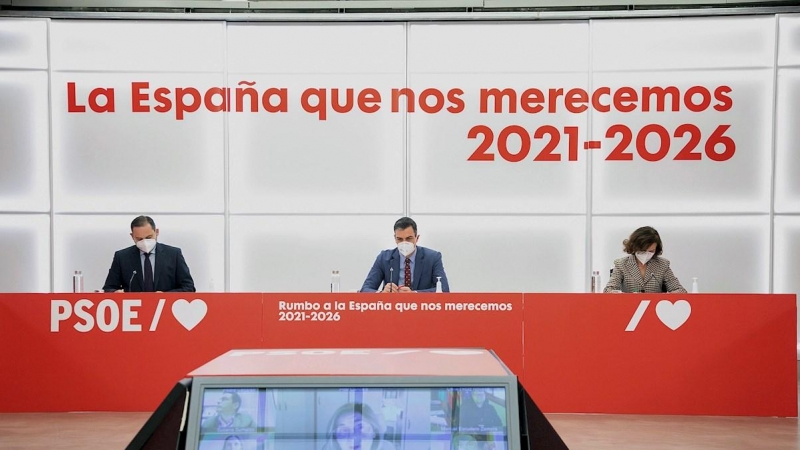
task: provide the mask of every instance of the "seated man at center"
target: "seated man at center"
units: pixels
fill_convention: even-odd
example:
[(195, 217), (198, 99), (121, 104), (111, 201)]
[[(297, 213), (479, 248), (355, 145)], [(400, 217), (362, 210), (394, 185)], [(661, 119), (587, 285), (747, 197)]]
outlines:
[(359, 292), (435, 292), (437, 279), (441, 281), (442, 291), (449, 292), (449, 287), (440, 252), (416, 245), (421, 235), (417, 235), (417, 224), (411, 218), (403, 217), (396, 221), (394, 225), (394, 236), (397, 247), (383, 251), (378, 255)]

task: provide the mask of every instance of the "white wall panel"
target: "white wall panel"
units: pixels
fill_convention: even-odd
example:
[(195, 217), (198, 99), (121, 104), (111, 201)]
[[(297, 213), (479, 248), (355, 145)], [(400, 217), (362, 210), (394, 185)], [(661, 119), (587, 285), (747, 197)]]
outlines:
[(359, 24), (355, 23), (339, 24), (283, 24), (271, 23), (265, 26), (260, 24), (227, 24), (228, 70), (233, 72), (297, 74), (340, 73), (360, 74), (371, 73), (405, 73), (405, 39), (404, 24)]
[[(56, 215), (54, 219), (54, 267), (56, 292), (72, 292), (72, 275), (75, 270), (81, 270), (84, 277), (84, 288), (88, 293), (103, 287), (115, 252), (133, 245), (130, 224), (135, 216)], [(198, 291), (224, 291), (224, 217), (208, 215), (201, 216), (181, 215), (151, 215), (159, 231), (158, 242), (181, 248)]]
[(0, 68), (47, 69), (47, 60), (48, 56), (47, 43), (48, 19), (20, 19), (0, 18)]
[[(230, 188), (230, 211), (235, 213), (385, 213), (401, 215), (403, 210), (404, 164), (403, 140), (404, 124), (402, 115), (390, 113), (388, 106), (375, 113), (364, 113), (356, 109), (348, 113), (330, 113), (324, 121), (299, 109), (302, 90), (310, 86), (351, 86), (358, 90), (369, 87), (376, 89), (387, 99), (391, 88), (406, 83), (403, 75), (297, 75), (257, 75), (231, 74), (229, 80), (236, 84), (239, 80), (256, 81), (256, 87), (272, 84), (287, 87), (291, 109), (286, 113), (251, 112), (233, 113), (229, 116)], [(342, 105), (346, 94), (341, 92)]]
[(26, 211), (47, 212), (50, 208), (49, 154), (48, 80), (46, 71), (0, 71), (0, 162), (0, 211)]
[(781, 66), (796, 66), (800, 65), (800, 15), (784, 15), (778, 17), (778, 27), (779, 31), (778, 42), (778, 64)]
[(800, 212), (800, 153), (798, 149), (800, 141), (800, 100), (800, 68), (780, 68), (778, 74), (776, 119), (775, 188), (775, 212)]
[(585, 216), (415, 216), (420, 236), (419, 244), (442, 252), (444, 265), (452, 292), (585, 292), (586, 281), (585, 254)]
[[(785, 293), (796, 294), (800, 299), (800, 278), (798, 274), (800, 270), (800, 216), (775, 216), (774, 221), (774, 277), (773, 292), (778, 293)], [(798, 313), (798, 342), (800, 345), (800, 307)]]
[(720, 216), (672, 217), (666, 216), (594, 217), (592, 225), (592, 268), (601, 272), (604, 287), (615, 259), (625, 256), (622, 242), (636, 229), (642, 226), (652, 226), (658, 231), (662, 241), (664, 251), (662, 256), (671, 261), (672, 270), (686, 289), (691, 291), (692, 277), (697, 277), (700, 293), (769, 293), (770, 260), (769, 215), (759, 216)]
[(53, 70), (66, 71), (124, 71), (147, 72), (222, 72), (224, 65), (224, 22), (174, 21), (102, 21), (52, 20), (51, 25), (51, 61)]
[(50, 292), (50, 220), (48, 215), (41, 214), (35, 215), (10, 215), (2, 214), (0, 218), (0, 253), (5, 260), (0, 271), (0, 292)]
[[(586, 155), (580, 153), (577, 161), (568, 161), (568, 139), (564, 127), (578, 127), (580, 142), (585, 140), (588, 114), (527, 114), (518, 109), (518, 114), (494, 114), (494, 102), (487, 103), (489, 114), (480, 114), (480, 89), (490, 84), (502, 89), (513, 88), (519, 95), (533, 85), (545, 91), (550, 87), (587, 88), (587, 74), (556, 74), (512, 75), (501, 73), (488, 75), (454, 74), (445, 75), (423, 74), (409, 74), (409, 85), (416, 93), (428, 88), (436, 88), (445, 92), (452, 87), (463, 88), (464, 112), (453, 115), (444, 110), (437, 114), (428, 114), (418, 108), (415, 113), (408, 115), (410, 187), (410, 210), (412, 214), (427, 213), (454, 213), (459, 214), (482, 213), (584, 213), (586, 205)], [(534, 136), (537, 129), (543, 126), (555, 127), (560, 134), (560, 141), (554, 152), (561, 161), (533, 161), (550, 142), (550, 134), (538, 140)], [(493, 155), (493, 161), (469, 161), (470, 156), (487, 141), (492, 144), (484, 153)], [(504, 128), (510, 126), (522, 127), (530, 145), (525, 145), (517, 133), (506, 139), (502, 137)], [(489, 126), (494, 137), (482, 135), (469, 140), (470, 130), (477, 125)], [(504, 144), (509, 152), (522, 158), (527, 150), (527, 157), (514, 163), (501, 156), (497, 147)]]
[(408, 69), (410, 73), (535, 73), (582, 72), (587, 70), (589, 58), (588, 37), (589, 29), (588, 22), (571, 22), (567, 23), (450, 23), (413, 23), (409, 25), (408, 40), (409, 44)]
[(617, 71), (734, 68), (772, 67), (774, 60), (775, 30), (776, 18), (768, 17), (726, 17), (708, 18), (596, 20), (591, 22), (592, 56), (592, 68), (596, 71)]
[[(177, 110), (174, 104), (176, 87), (194, 86), (202, 92), (209, 88), (224, 86), (221, 74), (125, 74), (57, 73), (52, 75), (53, 107), (53, 159), (54, 211), (59, 212), (134, 212), (138, 211), (161, 212), (222, 212), (224, 208), (224, 145), (223, 114), (210, 112), (201, 107), (197, 112), (185, 114), (183, 120), (177, 120)], [(115, 89), (115, 112), (93, 113), (87, 105), (85, 113), (68, 113), (67, 91), (69, 82), (76, 82), (76, 102), (85, 105), (92, 89), (102, 87)], [(150, 112), (132, 112), (132, 81), (150, 83)], [(154, 92), (159, 86), (172, 90), (173, 108), (165, 113), (155, 112)]]
[(331, 270), (340, 270), (340, 292), (355, 291), (361, 287), (380, 250), (395, 247), (393, 225), (400, 216), (231, 216), (230, 221), (230, 291), (261, 292), (330, 292)]
[[(694, 113), (680, 103), (680, 112), (658, 112), (653, 105), (650, 112), (643, 112), (641, 104), (635, 112), (593, 113), (592, 139), (602, 141), (602, 148), (593, 154), (593, 213), (648, 213), (769, 212), (772, 147), (772, 72), (767, 70), (746, 71), (694, 72), (641, 72), (633, 74), (608, 73), (594, 75), (594, 88), (609, 86), (613, 92), (621, 86), (632, 86), (640, 93), (643, 86), (675, 86), (684, 94), (691, 86), (703, 86), (713, 93), (720, 86), (730, 87), (729, 97), (732, 104), (728, 111), (716, 111), (712, 105), (725, 103), (713, 99), (705, 111)], [(644, 126), (649, 124), (661, 126), (669, 135), (669, 150), (662, 159), (655, 162), (646, 161), (637, 150), (637, 137)], [(724, 134), (735, 143), (735, 151), (730, 159), (716, 162), (707, 155), (706, 146), (718, 128), (729, 124)], [(630, 161), (606, 161), (622, 138), (616, 135), (606, 138), (613, 125), (625, 124), (632, 131), (633, 137), (625, 152), (633, 155)], [(690, 141), (689, 135), (676, 137), (676, 132), (682, 124), (695, 125), (700, 131), (700, 138), (693, 150), (701, 160), (675, 160)], [(657, 153), (661, 140), (652, 132), (645, 143), (648, 152)], [(724, 145), (716, 145), (715, 151), (722, 152)]]

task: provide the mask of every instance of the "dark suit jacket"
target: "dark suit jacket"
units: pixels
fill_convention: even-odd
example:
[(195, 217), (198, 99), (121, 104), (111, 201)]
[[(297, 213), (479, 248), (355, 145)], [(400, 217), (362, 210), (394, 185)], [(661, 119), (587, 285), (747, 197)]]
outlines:
[(669, 260), (659, 256), (654, 256), (645, 266), (645, 277), (641, 276), (634, 254), (614, 261), (614, 268), (610, 279), (603, 292), (610, 292), (615, 289), (626, 293), (637, 292), (657, 293), (664, 292), (687, 293), (671, 269)]
[[(449, 286), (442, 262), (442, 256), (440, 252), (422, 247), (417, 246), (411, 290), (422, 292), (435, 292), (437, 277), (441, 277), (442, 288), (443, 292), (449, 292)], [(400, 279), (401, 273), (400, 262), (404, 257), (399, 253), (398, 248), (382, 251), (377, 257), (359, 292), (375, 292), (383, 285), (390, 281), (396, 284), (401, 285)], [(394, 272), (390, 280), (390, 267), (394, 267)]]
[[(180, 248), (170, 246), (165, 244), (158, 243), (155, 250), (154, 285), (156, 291), (195, 292), (193, 280)], [(121, 289), (127, 292), (141, 292), (144, 285), (144, 279), (140, 253), (139, 249), (135, 245), (115, 252), (103, 290), (108, 293)]]

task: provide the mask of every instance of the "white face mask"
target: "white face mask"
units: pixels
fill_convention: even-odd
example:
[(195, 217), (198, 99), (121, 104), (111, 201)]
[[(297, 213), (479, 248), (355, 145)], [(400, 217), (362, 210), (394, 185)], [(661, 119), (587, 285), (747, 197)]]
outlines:
[(136, 241), (136, 245), (142, 252), (146, 253), (150, 253), (156, 245), (156, 240), (154, 239), (144, 239), (137, 242)]
[(635, 253), (636, 258), (643, 264), (645, 264), (654, 256), (654, 252), (641, 251), (639, 251)]
[(410, 242), (405, 242), (405, 241), (398, 244), (397, 243), (397, 247), (400, 253), (405, 257), (407, 257), (413, 253), (415, 249), (415, 244)]

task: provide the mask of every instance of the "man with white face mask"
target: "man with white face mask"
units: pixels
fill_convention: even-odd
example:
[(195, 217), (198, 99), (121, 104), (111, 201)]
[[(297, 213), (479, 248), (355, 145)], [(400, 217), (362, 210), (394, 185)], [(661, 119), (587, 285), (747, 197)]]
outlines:
[(107, 292), (195, 292), (194, 284), (188, 267), (182, 254), (181, 249), (157, 242), (159, 231), (156, 227), (153, 219), (148, 216), (139, 216), (132, 221), (130, 235), (135, 245), (115, 252), (114, 257), (103, 290)]
[(416, 245), (420, 237), (417, 233), (417, 224), (411, 218), (403, 217), (394, 224), (394, 235), (397, 248), (385, 250), (378, 255), (359, 292), (436, 292), (437, 277), (441, 282), (443, 292), (449, 292), (449, 286), (443, 266), (441, 253), (437, 251)]
[(613, 272), (603, 292), (610, 292), (659, 293), (663, 292), (674, 293), (687, 293), (671, 269), (669, 260), (660, 256), (663, 250), (662, 242), (658, 233), (653, 227), (645, 226), (634, 231), (629, 238), (623, 241), (624, 250), (629, 256), (615, 260)]

